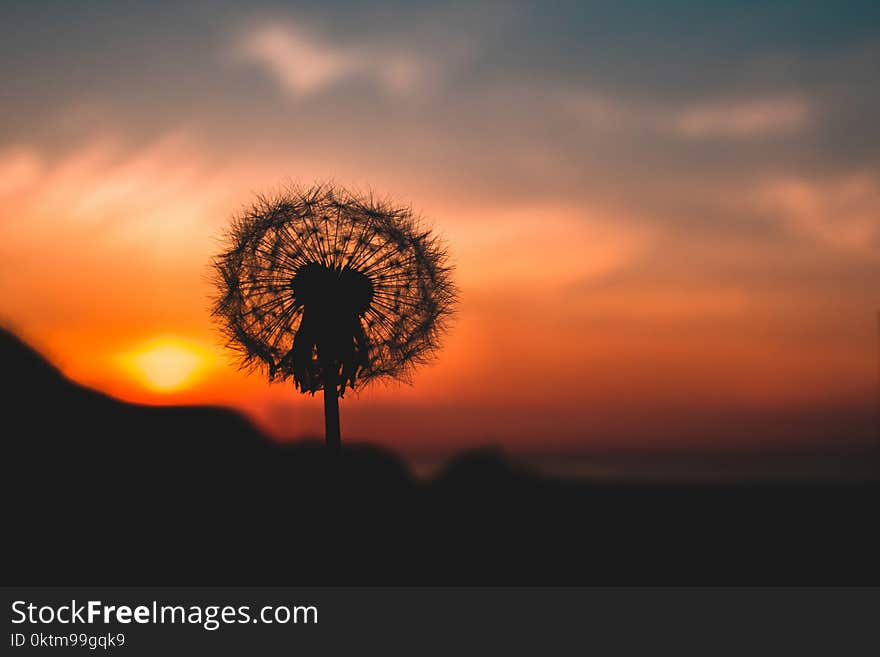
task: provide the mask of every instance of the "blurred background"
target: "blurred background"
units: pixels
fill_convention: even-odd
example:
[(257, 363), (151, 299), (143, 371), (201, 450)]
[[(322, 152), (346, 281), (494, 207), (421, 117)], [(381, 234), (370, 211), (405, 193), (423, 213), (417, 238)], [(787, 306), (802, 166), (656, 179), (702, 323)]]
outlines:
[(210, 263), (231, 217), (259, 193), (271, 193), (287, 183), (329, 180), (412, 204), (449, 243), (462, 293), (458, 317), (436, 364), (419, 370), (413, 384), (371, 388), (342, 401), (343, 437), (393, 447), (427, 470), (461, 449), (490, 444), (551, 471), (648, 477), (862, 477), (870, 475), (865, 455), (878, 448), (878, 310), (880, 306), (880, 7), (876, 2), (477, 3), (350, 3), (6, 2), (0, 18), (0, 321), (46, 354), (70, 378), (125, 400), (156, 405), (207, 404), (239, 408), (280, 441), (322, 434), (321, 400), (237, 371), (210, 320)]

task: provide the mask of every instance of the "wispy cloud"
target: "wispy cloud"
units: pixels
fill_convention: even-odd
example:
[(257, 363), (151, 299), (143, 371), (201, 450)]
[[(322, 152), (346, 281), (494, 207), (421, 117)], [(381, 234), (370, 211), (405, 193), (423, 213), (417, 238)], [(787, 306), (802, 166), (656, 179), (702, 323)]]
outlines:
[(790, 177), (773, 181), (767, 184), (760, 198), (770, 211), (793, 230), (802, 235), (816, 239), (834, 248), (869, 254), (880, 254), (880, 221), (877, 216), (880, 205), (880, 184), (875, 176), (868, 174), (852, 174), (836, 179), (810, 179)]
[(678, 111), (673, 119), (672, 124), (680, 135), (691, 138), (722, 138), (745, 139), (777, 134), (791, 133), (804, 127), (811, 116), (811, 107), (805, 99), (795, 96), (770, 96), (724, 103), (719, 102), (686, 107)]
[(282, 24), (267, 24), (243, 33), (238, 46), (238, 53), (243, 58), (266, 68), (288, 95), (299, 98), (316, 94), (334, 85), (357, 79), (373, 82), (385, 91), (393, 93), (407, 93), (415, 90), (436, 77), (447, 60), (447, 52), (429, 57), (423, 52), (400, 46), (364, 43), (348, 45), (335, 43), (317, 32), (298, 25)]
[(10, 147), (0, 151), (0, 198), (7, 194), (14, 192), (27, 185), (37, 177), (41, 169), (41, 160), (32, 149), (25, 147)]
[(59, 156), (50, 157), (38, 147), (25, 145), (0, 151), (0, 200), (10, 210), (0, 228), (9, 233), (4, 247), (24, 250), (36, 248), (39, 243), (65, 253), (63, 245), (72, 239), (85, 239), (119, 248), (132, 246), (166, 260), (172, 251), (184, 250), (188, 236), (201, 232), (208, 212), (223, 207), (224, 185), (217, 173), (185, 136), (170, 133), (137, 150), (110, 136), (97, 136)]
[(644, 99), (625, 99), (601, 92), (590, 90), (564, 95), (563, 105), (570, 113), (599, 130), (622, 131), (645, 131), (692, 140), (714, 139), (743, 140), (786, 135), (795, 133), (807, 127), (815, 112), (811, 103), (804, 97), (792, 94), (759, 95), (720, 100), (711, 100), (684, 103), (648, 101)]

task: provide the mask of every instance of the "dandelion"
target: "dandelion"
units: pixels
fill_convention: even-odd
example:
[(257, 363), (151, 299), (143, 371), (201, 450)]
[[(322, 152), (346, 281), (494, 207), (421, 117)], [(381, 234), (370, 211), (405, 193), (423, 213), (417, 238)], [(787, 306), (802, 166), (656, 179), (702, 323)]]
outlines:
[(216, 294), (213, 313), (244, 368), (266, 372), (270, 381), (291, 380), (301, 393), (323, 392), (327, 446), (340, 447), (339, 396), (381, 378), (409, 381), (414, 367), (433, 359), (457, 298), (446, 251), (441, 243), (409, 209), (369, 196), (360, 196), (334, 185), (317, 185), (310, 188), (293, 187), (274, 197), (263, 197), (235, 219), (227, 236), (228, 248), (214, 259)]

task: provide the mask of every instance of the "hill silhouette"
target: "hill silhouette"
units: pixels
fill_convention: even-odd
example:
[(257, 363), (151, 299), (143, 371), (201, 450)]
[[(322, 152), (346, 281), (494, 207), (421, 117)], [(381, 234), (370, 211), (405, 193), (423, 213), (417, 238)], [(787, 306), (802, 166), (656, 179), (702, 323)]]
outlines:
[(5, 582), (10, 585), (43, 583), (90, 585), (135, 584), (662, 584), (880, 583), (875, 528), (879, 496), (876, 484), (616, 485), (543, 477), (511, 466), (499, 451), (479, 450), (458, 455), (432, 481), (415, 480), (402, 460), (383, 448), (347, 445), (335, 459), (318, 443), (283, 445), (269, 440), (244, 418), (226, 409), (207, 407), (150, 407), (124, 403), (69, 381), (40, 355), (9, 332), (0, 330), (0, 359), (6, 379), (2, 452), (6, 530)]

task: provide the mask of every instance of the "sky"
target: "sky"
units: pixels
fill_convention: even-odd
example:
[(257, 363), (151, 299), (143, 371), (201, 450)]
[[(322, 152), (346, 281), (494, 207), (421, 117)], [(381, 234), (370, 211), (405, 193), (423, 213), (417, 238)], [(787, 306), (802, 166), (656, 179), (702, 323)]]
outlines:
[(209, 403), (239, 408), (281, 439), (322, 433), (321, 400), (237, 371), (210, 317), (210, 263), (231, 217), (256, 197), (291, 184), (330, 180), (410, 204), (446, 239), (462, 294), (458, 314), (437, 361), (417, 372), (412, 385), (379, 385), (342, 401), (343, 436), (374, 440), (400, 449), (449, 450), (491, 442), (518, 450), (746, 448), (867, 444), (876, 439), (878, 309), (880, 303), (880, 6), (876, 2), (460, 3), (6, 2), (0, 12), (0, 321), (33, 343), (73, 379), (127, 400), (152, 404)]

